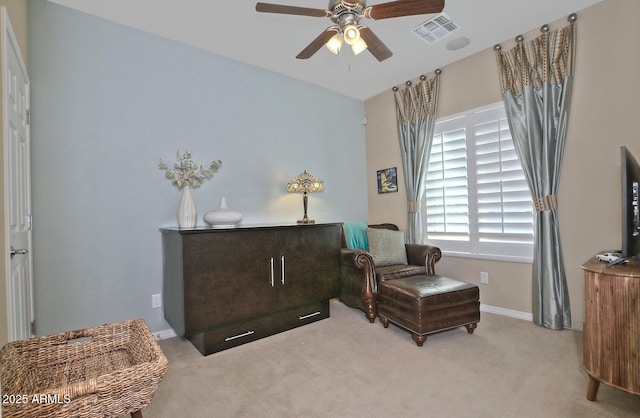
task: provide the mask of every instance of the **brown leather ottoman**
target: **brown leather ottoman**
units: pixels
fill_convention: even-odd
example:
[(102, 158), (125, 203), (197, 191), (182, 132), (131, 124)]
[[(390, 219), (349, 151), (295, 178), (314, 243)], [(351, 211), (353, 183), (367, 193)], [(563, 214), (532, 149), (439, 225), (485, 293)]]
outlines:
[(461, 326), (466, 326), (468, 333), (472, 334), (480, 319), (479, 289), (476, 285), (438, 275), (418, 275), (399, 279), (389, 280), (380, 283), (378, 289), (378, 313), (385, 328), (392, 322), (410, 331), (418, 346), (422, 346), (428, 334)]

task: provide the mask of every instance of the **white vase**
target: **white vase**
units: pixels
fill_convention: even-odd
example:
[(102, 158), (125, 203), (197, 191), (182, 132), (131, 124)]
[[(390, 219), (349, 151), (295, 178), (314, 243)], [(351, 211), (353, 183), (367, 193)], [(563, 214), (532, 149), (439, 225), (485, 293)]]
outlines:
[(181, 228), (191, 228), (195, 227), (197, 219), (197, 212), (195, 202), (193, 198), (191, 193), (190, 186), (186, 185), (182, 190), (182, 195), (178, 206), (177, 215), (178, 226)]
[(228, 227), (237, 225), (242, 219), (242, 214), (238, 211), (233, 210), (228, 208), (225, 197), (221, 197), (219, 207), (211, 211), (205, 213), (203, 219), (209, 224), (213, 227)]

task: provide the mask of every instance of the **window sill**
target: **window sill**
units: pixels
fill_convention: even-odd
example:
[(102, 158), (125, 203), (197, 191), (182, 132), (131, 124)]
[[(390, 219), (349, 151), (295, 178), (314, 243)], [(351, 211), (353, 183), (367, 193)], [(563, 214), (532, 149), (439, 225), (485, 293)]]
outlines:
[(533, 264), (533, 257), (515, 256), (502, 255), (490, 254), (476, 254), (464, 252), (448, 251), (441, 249), (442, 255), (449, 257), (465, 258), (506, 262), (516, 263)]

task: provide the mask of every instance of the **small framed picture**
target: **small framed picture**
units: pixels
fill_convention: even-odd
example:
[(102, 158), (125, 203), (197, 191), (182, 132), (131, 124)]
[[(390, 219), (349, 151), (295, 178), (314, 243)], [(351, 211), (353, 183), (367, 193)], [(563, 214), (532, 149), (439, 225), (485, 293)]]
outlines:
[(394, 192), (398, 192), (397, 181), (397, 171), (395, 166), (391, 168), (383, 169), (377, 171), (378, 194)]

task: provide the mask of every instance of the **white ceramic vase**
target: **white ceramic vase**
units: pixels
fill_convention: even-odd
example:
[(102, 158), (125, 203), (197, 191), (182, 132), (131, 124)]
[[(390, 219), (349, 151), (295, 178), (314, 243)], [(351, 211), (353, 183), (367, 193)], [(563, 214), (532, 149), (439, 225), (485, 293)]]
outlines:
[(197, 211), (194, 199), (193, 199), (189, 185), (187, 185), (182, 189), (182, 193), (177, 212), (177, 220), (179, 228), (191, 228), (195, 227), (197, 219)]
[(204, 221), (213, 227), (229, 227), (237, 225), (242, 219), (242, 214), (238, 211), (233, 210), (228, 208), (225, 197), (221, 197), (219, 207), (215, 209), (204, 214)]

